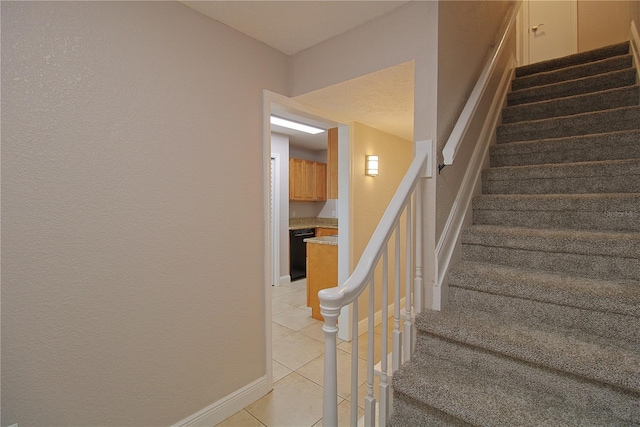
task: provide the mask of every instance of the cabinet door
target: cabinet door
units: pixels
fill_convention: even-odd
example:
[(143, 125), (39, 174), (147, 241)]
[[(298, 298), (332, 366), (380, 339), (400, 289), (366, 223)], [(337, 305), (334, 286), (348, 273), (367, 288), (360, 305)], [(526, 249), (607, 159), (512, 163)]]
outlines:
[(315, 236), (317, 237), (328, 236), (332, 236), (338, 234), (338, 230), (334, 228), (330, 228), (316, 227), (315, 232)]
[(338, 199), (338, 128), (333, 128), (328, 130), (328, 149), (327, 154), (328, 158), (327, 167), (327, 199)]
[(304, 196), (303, 200), (310, 201), (315, 201), (315, 162), (305, 160), (304, 172), (305, 178), (305, 185)]
[(327, 170), (327, 165), (323, 163), (314, 163), (314, 181), (315, 185), (314, 190), (314, 200), (319, 201), (327, 201), (327, 184), (326, 180)]
[(303, 160), (291, 158), (290, 161), (289, 189), (289, 200), (305, 200), (305, 195), (306, 187), (305, 163)]

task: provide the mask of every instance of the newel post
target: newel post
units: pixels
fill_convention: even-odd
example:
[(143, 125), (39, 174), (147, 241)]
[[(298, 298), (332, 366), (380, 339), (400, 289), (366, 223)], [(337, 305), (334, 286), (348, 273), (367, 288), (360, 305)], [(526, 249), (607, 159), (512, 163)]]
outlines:
[(323, 328), (325, 335), (324, 368), (324, 372), (323, 409), (323, 425), (327, 427), (338, 426), (337, 380), (337, 334), (338, 330), (337, 323), (338, 317), (340, 313), (340, 308), (331, 308), (323, 307), (321, 303), (320, 308), (325, 321)]

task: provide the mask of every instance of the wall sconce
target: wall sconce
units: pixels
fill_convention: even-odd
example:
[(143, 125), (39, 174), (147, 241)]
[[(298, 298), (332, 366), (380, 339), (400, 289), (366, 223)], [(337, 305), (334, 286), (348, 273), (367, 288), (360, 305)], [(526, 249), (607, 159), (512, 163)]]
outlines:
[(377, 176), (379, 168), (378, 167), (378, 156), (376, 155), (367, 155), (366, 157), (365, 174), (368, 176)]

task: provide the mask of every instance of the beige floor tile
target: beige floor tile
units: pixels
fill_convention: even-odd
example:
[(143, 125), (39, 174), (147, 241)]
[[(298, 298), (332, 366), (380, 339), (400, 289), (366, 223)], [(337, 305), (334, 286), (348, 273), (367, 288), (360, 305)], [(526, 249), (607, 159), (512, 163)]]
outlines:
[(300, 308), (295, 308), (289, 312), (282, 313), (274, 316), (272, 316), (272, 320), (277, 323), (290, 329), (297, 331), (317, 321), (311, 317), (311, 310), (307, 308), (304, 309)]
[(275, 298), (288, 294), (297, 290), (296, 288), (293, 288), (289, 285), (281, 285), (279, 286), (272, 286), (271, 289), (271, 293), (272, 299)]
[(216, 426), (217, 427), (264, 427), (264, 425), (244, 409)]
[(276, 298), (272, 298), (272, 316), (273, 316), (284, 313), (285, 313), (297, 307), (282, 301)]
[(290, 369), (295, 370), (303, 366), (324, 353), (324, 348), (323, 344), (303, 334), (297, 333), (283, 338), (273, 343), (272, 356), (274, 360)]
[(289, 426), (298, 427), (311, 426), (322, 418), (322, 388), (311, 381), (296, 373), (292, 373), (275, 384), (272, 392), (247, 407), (246, 411), (255, 417), (267, 427), (284, 427)]
[[(338, 404), (338, 427), (343, 427), (341, 426), (347, 427), (351, 426), (351, 406), (349, 401), (344, 400)], [(358, 414), (357, 419), (360, 420), (364, 415), (364, 410), (359, 407), (357, 408)], [(321, 420), (312, 427), (323, 427), (323, 420)]]
[[(338, 395), (342, 398), (348, 398), (351, 391), (351, 354), (338, 349), (337, 356)], [(323, 387), (324, 359), (324, 355), (322, 355), (295, 371), (313, 381)], [(357, 382), (358, 386), (362, 385), (366, 380), (366, 363), (363, 359), (358, 359), (358, 377)]]
[(293, 290), (292, 292), (273, 298), (272, 301), (276, 301), (288, 304), (294, 307), (299, 307), (306, 308), (307, 299), (306, 290)]
[[(366, 333), (358, 336), (358, 357), (366, 360), (368, 351), (368, 337)], [(374, 364), (381, 360), (381, 343), (382, 335), (374, 333)], [(338, 345), (338, 349), (351, 353), (352, 342), (346, 342), (346, 341)], [(389, 339), (389, 352), (391, 349), (391, 342)]]
[(285, 366), (274, 360), (272, 361), (273, 383), (274, 383), (285, 377), (293, 371)]
[[(322, 328), (324, 324), (322, 321), (316, 321), (316, 322), (298, 331), (308, 336), (324, 343), (325, 336), (324, 332)], [(336, 340), (337, 344), (341, 344), (343, 341), (337, 337)]]
[(279, 324), (275, 322), (272, 322), (272, 342), (274, 342), (280, 339), (285, 337), (296, 333), (297, 332), (293, 330)]

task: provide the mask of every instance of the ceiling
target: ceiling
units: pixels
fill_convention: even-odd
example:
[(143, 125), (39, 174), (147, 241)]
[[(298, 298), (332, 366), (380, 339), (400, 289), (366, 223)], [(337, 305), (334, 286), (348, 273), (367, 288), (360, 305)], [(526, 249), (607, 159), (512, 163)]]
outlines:
[[(375, 0), (339, 1), (309, 1), (303, 0), (281, 1), (180, 1), (185, 5), (207, 16), (270, 46), (288, 55), (292, 55), (330, 38), (343, 33), (405, 5), (409, 1), (379, 1)], [(411, 62), (364, 76), (326, 88), (296, 97), (297, 101), (325, 111), (329, 111), (344, 117), (409, 140), (413, 140), (413, 114), (414, 68)], [(326, 148), (326, 134), (310, 135), (273, 126), (272, 130), (289, 135), (291, 144), (316, 150)]]

